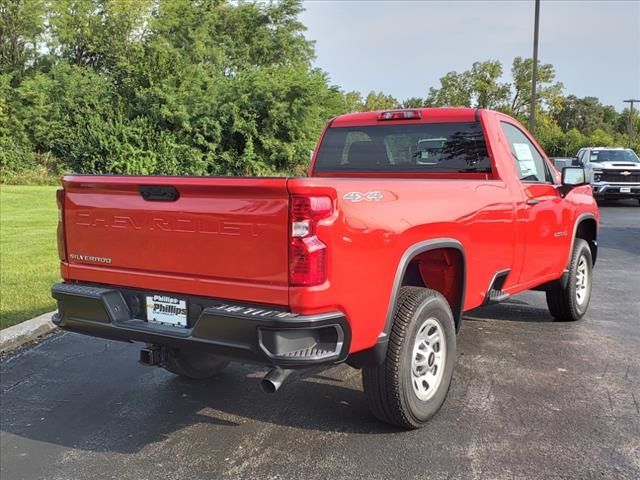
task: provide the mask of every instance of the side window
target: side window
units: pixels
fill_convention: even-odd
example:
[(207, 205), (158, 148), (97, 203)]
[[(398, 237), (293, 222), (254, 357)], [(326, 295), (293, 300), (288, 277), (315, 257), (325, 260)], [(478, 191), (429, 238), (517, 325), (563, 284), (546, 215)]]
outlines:
[(584, 149), (580, 150), (577, 156), (579, 164), (583, 166), (586, 160), (586, 156), (585, 155), (586, 151), (587, 150)]
[(553, 182), (552, 177), (544, 159), (527, 137), (518, 127), (506, 122), (501, 122), (503, 130), (508, 140), (510, 150), (519, 175), (520, 180), (524, 182)]

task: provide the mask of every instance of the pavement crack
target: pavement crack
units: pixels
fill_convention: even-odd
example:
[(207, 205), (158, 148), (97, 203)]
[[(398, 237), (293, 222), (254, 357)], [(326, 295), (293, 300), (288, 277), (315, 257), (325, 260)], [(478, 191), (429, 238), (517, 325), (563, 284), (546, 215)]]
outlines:
[(607, 387), (606, 389), (607, 395), (610, 409), (611, 413), (614, 418), (616, 417), (614, 412), (614, 408), (612, 398), (610, 392), (610, 391)]
[(25, 378), (23, 378), (23, 379), (13, 383), (13, 384), (7, 386), (6, 388), (2, 389), (2, 393), (5, 394), (12, 391), (13, 389), (29, 380), (29, 377)]
[(632, 399), (635, 406), (636, 411), (639, 416), (640, 414), (640, 408), (637, 400), (633, 392), (630, 392), (631, 394)]
[(491, 379), (490, 384), (486, 397), (486, 399), (489, 399), (493, 390), (494, 386), (494, 379)]

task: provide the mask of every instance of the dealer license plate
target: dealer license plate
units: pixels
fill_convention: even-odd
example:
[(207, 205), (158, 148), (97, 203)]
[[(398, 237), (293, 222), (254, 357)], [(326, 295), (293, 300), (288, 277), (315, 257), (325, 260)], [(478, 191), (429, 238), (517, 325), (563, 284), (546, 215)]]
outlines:
[(629, 193), (631, 192), (631, 188), (629, 187), (621, 187), (620, 190), (621, 193)]
[(147, 321), (151, 323), (155, 323), (177, 327), (187, 328), (187, 305), (186, 300), (160, 294), (146, 295), (146, 301)]

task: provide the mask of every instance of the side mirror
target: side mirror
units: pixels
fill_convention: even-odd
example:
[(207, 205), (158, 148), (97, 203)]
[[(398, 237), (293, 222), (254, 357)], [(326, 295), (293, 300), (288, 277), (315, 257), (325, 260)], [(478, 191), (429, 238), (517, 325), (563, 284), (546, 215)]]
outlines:
[(581, 163), (577, 156), (572, 160), (571, 165), (574, 166), (581, 166)]
[(575, 167), (565, 167), (562, 169), (561, 186), (561, 192), (563, 196), (565, 195), (574, 188), (578, 186), (586, 185), (589, 183), (587, 177), (585, 169), (582, 167)]

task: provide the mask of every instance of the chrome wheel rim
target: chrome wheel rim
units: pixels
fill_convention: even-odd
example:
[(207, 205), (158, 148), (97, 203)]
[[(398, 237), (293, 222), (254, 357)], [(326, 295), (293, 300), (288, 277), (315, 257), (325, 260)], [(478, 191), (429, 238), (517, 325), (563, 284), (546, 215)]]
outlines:
[(446, 345), (443, 328), (435, 318), (427, 318), (418, 329), (413, 348), (411, 367), (411, 379), (414, 392), (418, 398), (423, 401), (429, 400), (436, 392), (442, 380), (444, 373), (446, 354)]
[(583, 305), (586, 301), (588, 294), (589, 280), (589, 272), (587, 260), (585, 256), (580, 256), (576, 270), (576, 300), (579, 305)]

